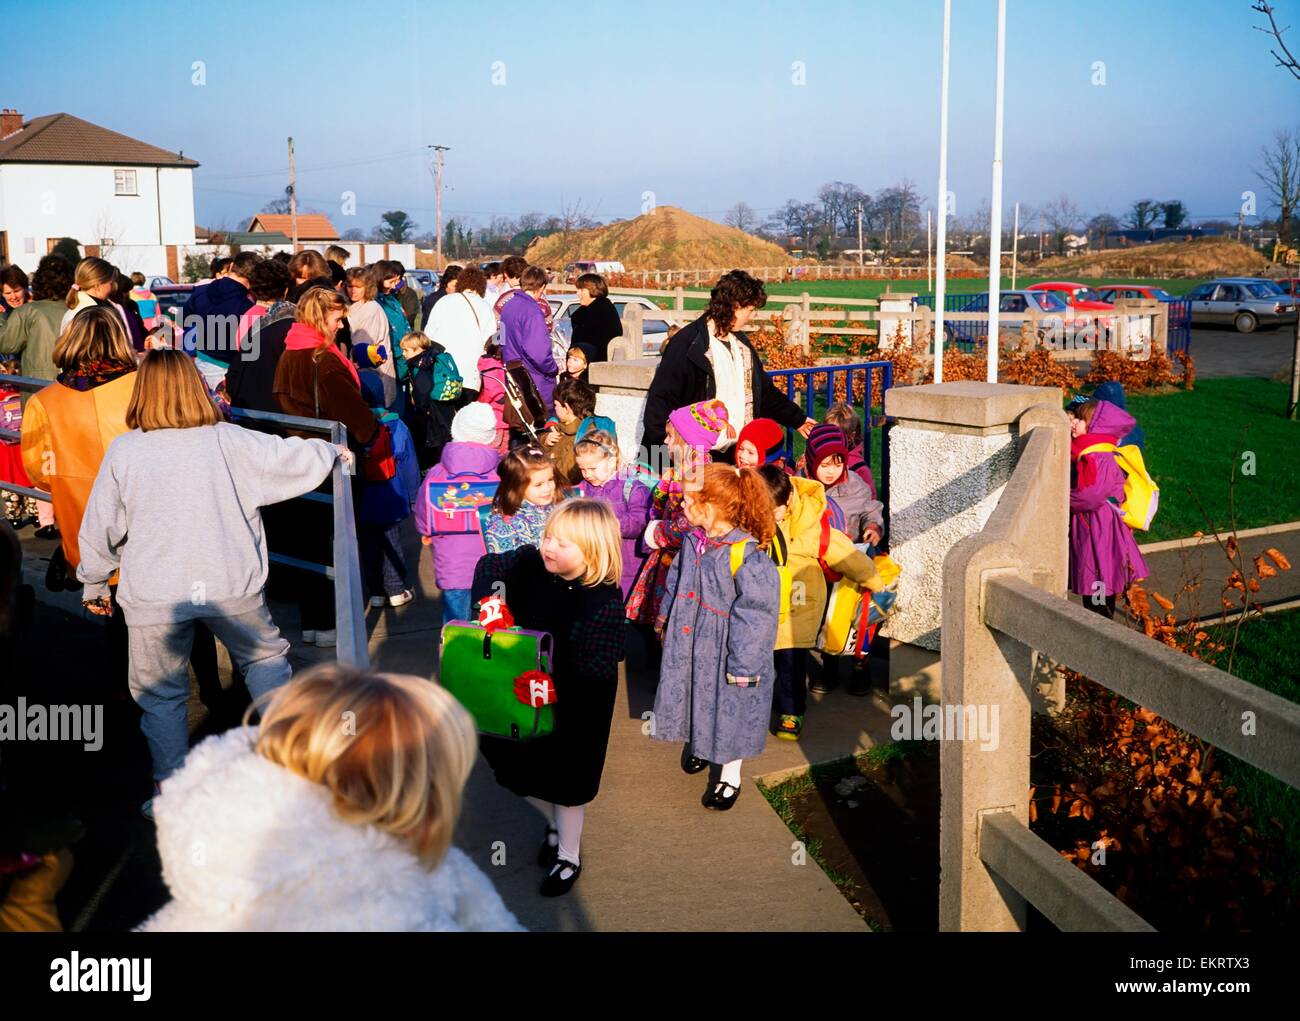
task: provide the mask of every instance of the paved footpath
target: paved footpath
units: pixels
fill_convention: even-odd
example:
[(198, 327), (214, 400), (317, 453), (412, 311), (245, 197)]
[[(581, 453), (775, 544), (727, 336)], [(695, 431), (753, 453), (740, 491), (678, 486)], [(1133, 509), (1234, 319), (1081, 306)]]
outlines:
[[(537, 931), (871, 931), (813, 860), (797, 864), (793, 836), (755, 787), (756, 777), (804, 769), (809, 763), (834, 760), (889, 740), (888, 706), (882, 695), (856, 698), (839, 691), (812, 701), (804, 739), (796, 743), (769, 738), (764, 755), (746, 762), (743, 789), (735, 808), (722, 814), (700, 806), (707, 775), (686, 776), (678, 766), (680, 746), (652, 740), (642, 734), (642, 714), (652, 706), (655, 679), (644, 667), (639, 647), (624, 666), (601, 792), (589, 809), (582, 845), (584, 873), (569, 896), (550, 900), (537, 895), (543, 874), (535, 860), (542, 833), (541, 817), (523, 801), (498, 787), (481, 758), (468, 784), (457, 842), (486, 871), (524, 926)], [(140, 760), (106, 780), (118, 792), (88, 822), (103, 839), (86, 841), (78, 855), (76, 882), (60, 907), (89, 929), (129, 927), (154, 910), (161, 895), (150, 827), (134, 813), (148, 782)], [(417, 600), (400, 609), (368, 609), (373, 667), (431, 677), (435, 674), (441, 609), (427, 555), (421, 560)], [(70, 612), (57, 627), (89, 658), (97, 653), (95, 623), (84, 619), (76, 593), (53, 595), (43, 590), (44, 559), (54, 545), (34, 540), (24, 528), (25, 575), (38, 590), (38, 613)], [(293, 646), (294, 670), (329, 657), (326, 651), (300, 645), (295, 607), (273, 602), (273, 614)], [(191, 699), (191, 725), (198, 726), (205, 712), (196, 697)], [(419, 546), (410, 535), (411, 564)]]

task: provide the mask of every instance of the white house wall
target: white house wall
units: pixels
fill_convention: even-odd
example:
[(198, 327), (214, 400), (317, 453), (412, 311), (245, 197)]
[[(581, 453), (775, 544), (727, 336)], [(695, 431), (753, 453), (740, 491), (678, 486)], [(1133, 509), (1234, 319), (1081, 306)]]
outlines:
[[(0, 230), (6, 230), (10, 259), (30, 272), (48, 249), (48, 240), (68, 236), (84, 245), (99, 245), (102, 238), (111, 238), (114, 246), (154, 246), (194, 242), (192, 172), (189, 168), (170, 168), (0, 163)], [(138, 194), (131, 196), (114, 195), (114, 169), (135, 169)]]

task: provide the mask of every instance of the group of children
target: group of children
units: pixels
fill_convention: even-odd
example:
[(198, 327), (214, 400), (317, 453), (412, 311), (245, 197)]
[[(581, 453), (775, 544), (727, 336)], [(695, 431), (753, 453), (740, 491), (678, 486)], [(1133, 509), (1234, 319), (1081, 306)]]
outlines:
[[(555, 414), (534, 443), (530, 437), (500, 458), (495, 419), (481, 403), (464, 406), (452, 418), (452, 440), (426, 475), (416, 506), (416, 526), (431, 553), (445, 621), (474, 621), (479, 599), (502, 591), (515, 625), (554, 635), (555, 731), (542, 742), (513, 742), (483, 737), (483, 749), (503, 786), (532, 800), (548, 823), (539, 861), (548, 868), (543, 895), (566, 893), (581, 871), (582, 808), (597, 792), (627, 628), (636, 627), (661, 654), (653, 736), (682, 744), (681, 766), (689, 774), (713, 768), (701, 801), (705, 808), (728, 811), (740, 793), (742, 760), (760, 753), (768, 734), (799, 739), (807, 701), (808, 650), (816, 647), (831, 577), (847, 576), (868, 589), (882, 586), (869, 553), (883, 536), (883, 509), (860, 451), (861, 425), (850, 405), (838, 405), (810, 435), (798, 475), (786, 462), (781, 426), (764, 418), (745, 424), (725, 464), (710, 459), (720, 435), (737, 435), (719, 399), (678, 408), (668, 417), (666, 467), (658, 474), (625, 459), (612, 423), (594, 414), (594, 391), (579, 379), (561, 377), (554, 392)], [(478, 492), (482, 513), (476, 518), (452, 512)], [(813, 690), (830, 690), (835, 674), (830, 656)], [(865, 670), (857, 670), (852, 691), (866, 695), (869, 687)]]

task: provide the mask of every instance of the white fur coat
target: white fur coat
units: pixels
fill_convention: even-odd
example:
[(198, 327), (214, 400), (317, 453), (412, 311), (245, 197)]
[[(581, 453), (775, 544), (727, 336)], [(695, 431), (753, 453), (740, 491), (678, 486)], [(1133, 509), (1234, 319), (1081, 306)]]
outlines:
[(522, 929), (483, 872), (460, 850), (453, 847), (431, 873), (395, 838), (373, 827), (345, 823), (334, 813), (329, 792), (254, 753), (254, 728), (240, 728), (206, 740), (190, 752), (184, 766), (167, 781), (154, 806), (162, 868), (173, 900), (140, 926), (143, 931), (515, 931)]

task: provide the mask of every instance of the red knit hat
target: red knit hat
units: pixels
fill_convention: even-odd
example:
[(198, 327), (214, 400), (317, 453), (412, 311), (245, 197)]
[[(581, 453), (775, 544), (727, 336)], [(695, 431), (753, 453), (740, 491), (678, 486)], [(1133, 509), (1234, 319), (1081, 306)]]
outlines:
[(740, 431), (733, 453), (738, 450), (741, 444), (747, 441), (753, 444), (759, 456), (760, 464), (768, 463), (780, 456), (781, 452), (778, 448), (784, 439), (783, 429), (776, 421), (766, 418), (758, 418), (747, 423)]

